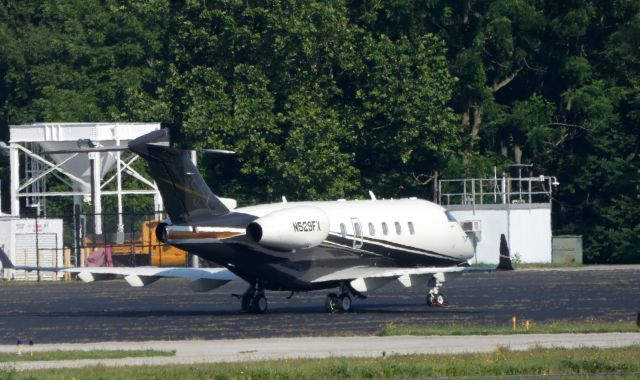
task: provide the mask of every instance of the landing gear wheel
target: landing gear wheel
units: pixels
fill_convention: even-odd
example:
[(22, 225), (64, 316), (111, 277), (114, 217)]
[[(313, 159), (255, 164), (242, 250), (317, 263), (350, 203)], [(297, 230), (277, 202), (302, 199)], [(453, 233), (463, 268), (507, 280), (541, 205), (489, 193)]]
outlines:
[(327, 312), (332, 313), (338, 311), (339, 307), (339, 300), (338, 296), (334, 293), (331, 293), (327, 295), (325, 302), (325, 307)]
[(268, 307), (268, 305), (267, 300), (265, 296), (261, 294), (257, 294), (252, 300), (251, 311), (258, 314), (262, 314), (266, 312)]
[(426, 298), (426, 302), (428, 306), (443, 307), (447, 306), (448, 305), (442, 293), (437, 293), (439, 294), (428, 294)]
[(339, 302), (340, 310), (343, 312), (349, 312), (351, 309), (352, 304), (352, 300), (350, 296), (347, 294), (341, 294), (339, 298)]

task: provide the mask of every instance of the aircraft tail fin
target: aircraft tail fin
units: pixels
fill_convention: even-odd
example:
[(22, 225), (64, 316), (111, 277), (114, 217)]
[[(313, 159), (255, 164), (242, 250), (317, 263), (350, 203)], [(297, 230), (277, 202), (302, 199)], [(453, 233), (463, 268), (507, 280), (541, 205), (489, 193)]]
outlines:
[(13, 269), (14, 265), (9, 258), (3, 248), (0, 247), (0, 262), (2, 265), (3, 269)]
[(504, 234), (501, 234), (500, 249), (499, 263), (496, 269), (501, 270), (514, 270), (510, 255), (510, 251)]
[(172, 222), (179, 223), (196, 222), (203, 219), (228, 214), (230, 211), (218, 197), (214, 195), (193, 163), (188, 151), (171, 148), (169, 144), (169, 136), (168, 129), (161, 129), (142, 136), (129, 143), (129, 149), (140, 156), (148, 163), (151, 174), (156, 182), (164, 202), (165, 208)]

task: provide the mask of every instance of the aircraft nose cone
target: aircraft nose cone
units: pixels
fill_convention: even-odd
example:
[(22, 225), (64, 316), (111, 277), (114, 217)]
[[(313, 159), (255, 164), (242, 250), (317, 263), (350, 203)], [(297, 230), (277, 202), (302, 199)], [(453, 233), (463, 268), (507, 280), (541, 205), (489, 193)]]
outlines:
[(462, 238), (462, 240), (463, 240), (460, 247), (461, 247), (461, 255), (464, 259), (468, 259), (472, 258), (475, 254), (475, 250), (474, 245), (472, 241), (472, 237), (467, 235), (466, 232)]

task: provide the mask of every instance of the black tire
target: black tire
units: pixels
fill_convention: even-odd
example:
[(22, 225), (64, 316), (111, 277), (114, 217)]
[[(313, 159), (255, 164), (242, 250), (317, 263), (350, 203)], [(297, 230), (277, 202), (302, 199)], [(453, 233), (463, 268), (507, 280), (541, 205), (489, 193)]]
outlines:
[(446, 302), (442, 293), (435, 294), (431, 293), (430, 293), (428, 294), (427, 295), (427, 306), (441, 306), (445, 305)]
[(435, 297), (433, 294), (428, 294), (426, 297), (426, 302), (427, 306), (432, 306), (434, 305)]
[(253, 309), (253, 303), (254, 305), (253, 299), (254, 299), (251, 295), (247, 294), (243, 294), (242, 298), (241, 299), (241, 312), (251, 312)]
[(343, 312), (347, 312), (351, 311), (352, 304), (352, 300), (350, 296), (347, 294), (341, 294), (339, 298), (339, 306), (341, 311)]
[(325, 308), (327, 312), (332, 313), (333, 313), (339, 310), (339, 301), (338, 297), (335, 293), (331, 293), (326, 297), (325, 304)]
[(254, 297), (253, 296), (252, 308), (252, 312), (256, 313), (257, 314), (263, 314), (267, 311), (268, 307), (268, 305), (267, 300), (265, 296), (261, 294), (259, 294)]
[(437, 293), (439, 294), (428, 294), (426, 297), (426, 304), (429, 306), (444, 306), (446, 305), (446, 301), (443, 294), (441, 293)]

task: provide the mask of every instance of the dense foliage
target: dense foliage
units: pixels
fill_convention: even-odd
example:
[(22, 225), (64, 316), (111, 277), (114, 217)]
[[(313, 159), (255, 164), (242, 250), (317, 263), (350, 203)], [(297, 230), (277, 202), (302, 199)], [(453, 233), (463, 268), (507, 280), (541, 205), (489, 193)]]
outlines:
[(285, 194), (290, 199), (320, 199), (363, 196), (369, 188), (381, 196), (431, 196), (429, 187), (416, 180), (437, 174), (446, 178), (474, 175), (491, 176), (493, 166), (505, 171), (511, 163), (533, 164), (535, 173), (555, 175), (562, 181), (554, 200), (554, 232), (584, 234), (587, 260), (603, 262), (640, 262), (636, 248), (640, 243), (640, 127), (640, 0), (587, 1), (497, 0), (296, 1), (209, 0), (128, 2), (111, 0), (5, 1), (0, 2), (0, 130), (6, 142), (9, 125), (39, 121), (158, 121), (171, 126), (174, 140), (186, 146), (226, 148), (238, 151), (237, 161), (219, 162), (206, 156), (200, 158), (216, 192), (246, 201), (274, 200)]

